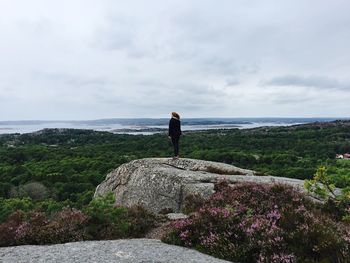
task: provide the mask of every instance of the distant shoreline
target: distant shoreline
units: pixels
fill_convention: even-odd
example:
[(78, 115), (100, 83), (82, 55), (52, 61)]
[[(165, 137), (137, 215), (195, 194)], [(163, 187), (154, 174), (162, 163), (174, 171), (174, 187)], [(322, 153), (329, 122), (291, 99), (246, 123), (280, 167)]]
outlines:
[[(104, 131), (119, 134), (143, 134), (147, 135), (152, 134), (166, 132), (168, 127), (169, 118), (157, 119), (151, 119), (141, 118), (139, 119), (107, 119), (91, 121), (4, 121), (0, 122), (0, 134), (11, 134), (18, 133), (23, 134), (36, 132), (45, 129), (81, 129), (99, 131)], [(337, 119), (323, 118), (190, 118), (182, 120), (182, 131), (200, 131), (220, 129), (248, 129), (269, 126), (287, 126), (317, 122), (326, 122), (334, 121)]]
[[(213, 124), (246, 124), (258, 122), (281, 122), (285, 123), (298, 122), (302, 122), (304, 123), (309, 122), (322, 121), (322, 122), (338, 120), (350, 120), (350, 117), (254, 117), (220, 118), (211, 117), (209, 118), (182, 118), (182, 123), (188, 125)], [(104, 124), (106, 125), (111, 124), (134, 125), (147, 125), (151, 124), (156, 125), (163, 125), (168, 122), (169, 118), (110, 118), (106, 119), (84, 120), (0, 120), (0, 126), (11, 125), (40, 125), (44, 124), (55, 123), (81, 125), (100, 125)]]

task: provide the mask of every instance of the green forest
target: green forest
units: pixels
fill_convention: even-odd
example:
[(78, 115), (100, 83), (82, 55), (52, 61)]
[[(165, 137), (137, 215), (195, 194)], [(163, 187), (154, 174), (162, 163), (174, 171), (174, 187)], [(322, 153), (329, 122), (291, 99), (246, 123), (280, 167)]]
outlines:
[[(95, 188), (105, 177), (107, 173), (124, 163), (136, 159), (150, 157), (172, 157), (172, 151), (171, 144), (166, 134), (139, 135), (114, 134), (107, 132), (100, 132), (88, 130), (66, 129), (49, 129), (29, 134), (9, 134), (0, 136), (0, 222), (4, 221), (9, 214), (17, 208), (28, 210), (39, 207), (47, 211), (58, 210), (65, 206), (80, 208), (87, 204), (91, 201)], [(265, 174), (303, 179), (311, 179), (319, 166), (326, 166), (328, 174), (337, 187), (350, 187), (350, 160), (335, 160), (336, 154), (350, 152), (350, 126), (348, 122), (335, 122), (330, 125), (318, 123), (286, 127), (266, 127), (242, 130), (237, 129), (184, 132), (180, 142), (180, 156), (184, 158), (194, 158), (222, 162), (258, 171), (261, 175)]]

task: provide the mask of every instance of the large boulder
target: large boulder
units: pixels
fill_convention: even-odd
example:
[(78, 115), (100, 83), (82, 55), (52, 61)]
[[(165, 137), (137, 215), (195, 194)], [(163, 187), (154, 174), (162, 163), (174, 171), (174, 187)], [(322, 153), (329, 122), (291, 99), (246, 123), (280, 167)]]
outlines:
[(266, 176), (262, 176), (251, 170), (242, 169), (228, 164), (199, 160), (179, 158), (174, 160), (171, 158), (147, 158), (129, 162), (122, 165), (107, 175), (105, 180), (97, 187), (94, 196), (100, 196), (111, 191), (115, 194), (117, 205), (129, 206), (136, 205), (141, 205), (150, 211), (156, 213), (166, 210), (174, 212), (181, 212), (186, 195), (197, 194), (204, 198), (208, 198), (214, 191), (214, 183), (225, 180), (232, 184), (240, 182), (269, 183), (279, 183), (291, 185), (301, 191), (305, 191), (302, 180), (279, 177)]

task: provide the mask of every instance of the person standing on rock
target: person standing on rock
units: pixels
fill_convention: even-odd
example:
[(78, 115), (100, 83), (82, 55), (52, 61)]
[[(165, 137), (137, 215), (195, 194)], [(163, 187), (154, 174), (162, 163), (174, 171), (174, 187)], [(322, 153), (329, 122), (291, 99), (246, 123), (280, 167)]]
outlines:
[(179, 143), (180, 135), (182, 135), (180, 118), (179, 114), (175, 112), (172, 112), (171, 114), (171, 118), (169, 122), (169, 127), (168, 136), (171, 140), (173, 145), (174, 151), (174, 159), (178, 159), (179, 157)]

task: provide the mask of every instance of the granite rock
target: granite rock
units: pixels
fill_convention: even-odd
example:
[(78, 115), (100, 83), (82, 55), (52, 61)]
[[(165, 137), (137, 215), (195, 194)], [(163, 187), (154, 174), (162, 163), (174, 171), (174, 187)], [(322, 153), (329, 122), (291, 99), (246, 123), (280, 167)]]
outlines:
[(204, 198), (208, 198), (214, 191), (214, 183), (225, 180), (232, 184), (243, 182), (249, 182), (263, 184), (279, 183), (283, 184), (290, 185), (303, 192), (306, 192), (303, 186), (303, 180), (279, 177), (267, 176), (262, 176), (253, 171), (236, 167), (228, 164), (199, 160), (182, 158), (178, 159), (166, 158), (147, 158), (132, 161), (122, 165), (107, 175), (105, 180), (97, 187), (94, 196), (100, 196), (110, 191), (114, 192), (116, 199), (116, 205), (131, 206), (136, 205), (140, 205), (152, 212), (157, 213), (166, 210), (170, 212), (178, 213), (182, 211), (184, 201), (187, 195), (196, 194)]
[(152, 263), (181, 263), (185, 262), (192, 263), (223, 263), (228, 261), (221, 260), (188, 248), (166, 244), (154, 239), (127, 239), (125, 240), (91, 241), (39, 246), (31, 245), (12, 247), (4, 247), (0, 248), (0, 262), (5, 263), (56, 263), (60, 262), (69, 263), (95, 263), (99, 262), (108, 263), (116, 262), (123, 263), (143, 263), (147, 262)]

